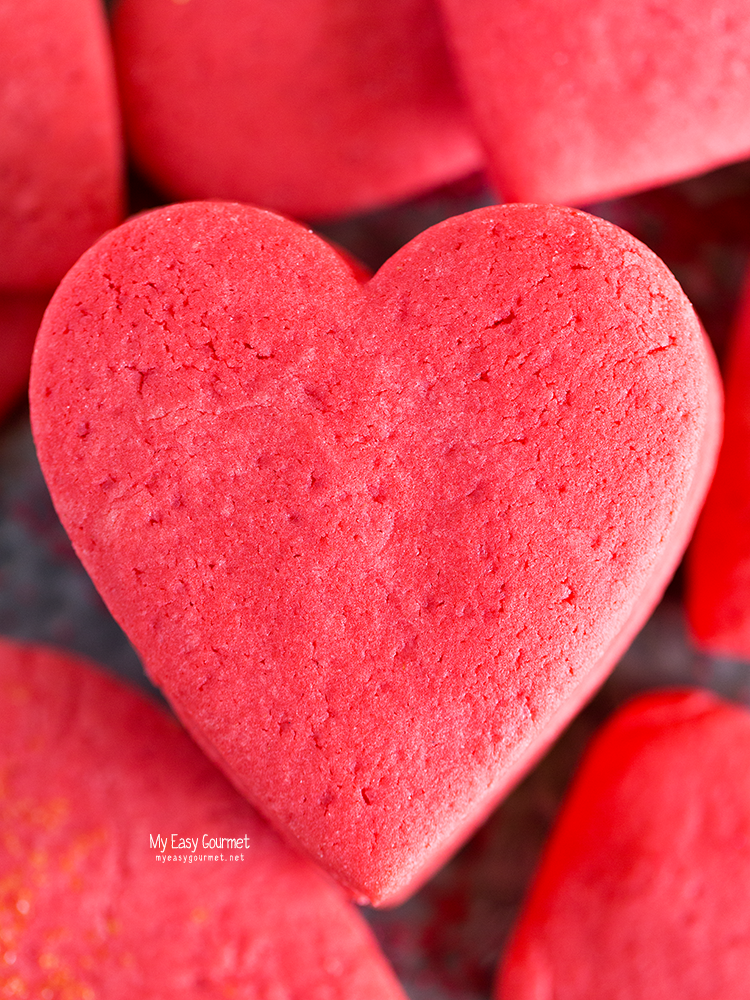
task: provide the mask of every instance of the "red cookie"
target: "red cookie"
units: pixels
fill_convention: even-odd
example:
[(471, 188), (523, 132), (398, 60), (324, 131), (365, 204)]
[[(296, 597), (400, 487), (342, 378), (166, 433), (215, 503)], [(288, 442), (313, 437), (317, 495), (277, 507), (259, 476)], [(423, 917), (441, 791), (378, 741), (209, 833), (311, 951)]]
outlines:
[(180, 198), (223, 197), (260, 204), (305, 218), (334, 216), (365, 210), (410, 197), (476, 170), (482, 163), (481, 151), (460, 99), (450, 69), (434, 0), (297, 0), (217, 0), (120, 0), (115, 11), (114, 37), (126, 123), (136, 161), (157, 185)]
[(0, 647), (0, 770), (3, 793), (0, 831), (0, 996), (49, 1000), (65, 998), (84, 1000), (180, 1000), (197, 997), (245, 1000), (403, 1000), (403, 995), (360, 917), (321, 871), (286, 848), (171, 720), (141, 698), (80, 662), (51, 651), (1, 642)]
[(577, 204), (647, 188), (711, 169), (750, 155), (750, 7), (742, 0), (672, 0), (668, 2), (595, 0), (442, 0), (449, 33), (479, 130), (483, 137), (496, 184), (506, 199)]
[(62, 520), (92, 578), (186, 724), (249, 799), (360, 896), (382, 904), (408, 892), (469, 834), (601, 681), (651, 610), (682, 553), (712, 470), (718, 435), (718, 385), (706, 342), (691, 307), (662, 262), (617, 227), (569, 209), (506, 205), (450, 219), (416, 237), (363, 286), (333, 249), (307, 230), (270, 213), (230, 204), (177, 205), (134, 219), (87, 253), (60, 287), (39, 334), (32, 377), (32, 420), (42, 466)]
[(122, 218), (122, 157), (115, 80), (103, 10), (99, 0), (0, 0), (0, 290), (51, 290), (86, 248)]
[(726, 416), (725, 433), (715, 476), (689, 553), (686, 595), (689, 622), (695, 640), (701, 648), (712, 654), (750, 659), (750, 286), (748, 286), (735, 327), (726, 363)]
[(496, 996), (502, 1000), (740, 1000), (750, 995), (750, 713), (701, 691), (653, 693), (635, 700), (612, 719), (591, 747), (553, 834), (502, 967)]
[(0, 418), (4, 417), (27, 391), (32, 352), (36, 336), (49, 296), (27, 294), (7, 295), (0, 293), (0, 344), (2, 348), (2, 365), (0, 369)]

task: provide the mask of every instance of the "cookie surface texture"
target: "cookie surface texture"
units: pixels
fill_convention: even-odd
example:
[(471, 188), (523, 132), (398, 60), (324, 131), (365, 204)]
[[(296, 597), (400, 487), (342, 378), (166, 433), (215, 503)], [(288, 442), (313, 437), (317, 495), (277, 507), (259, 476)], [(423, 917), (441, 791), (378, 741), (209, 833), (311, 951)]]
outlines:
[(404, 247), (364, 286), (335, 252), (310, 232), (273, 214), (229, 204), (187, 204), (141, 216), (104, 238), (67, 276), (41, 326), (32, 374), (32, 420), (40, 458), (60, 517), (96, 585), (188, 727), (265, 816), (318, 858), (362, 899), (392, 901), (417, 883), (462, 840), (596, 686), (647, 615), (678, 561), (714, 464), (719, 390), (705, 341), (691, 308), (664, 265), (626, 233), (574, 210), (515, 206), (487, 209), (443, 222)]
[(289, 850), (208, 761), (173, 719), (86, 663), (46, 649), (0, 643), (0, 765), (4, 780), (0, 815), (0, 921), (5, 958), (0, 967), (0, 992), (8, 997), (169, 1000), (186, 997), (307, 1000), (403, 1000), (403, 994), (364, 923), (335, 884), (307, 860)]
[(750, 872), (750, 716), (745, 708), (725, 703), (705, 692), (671, 692), (645, 695), (618, 712), (593, 742), (560, 816), (504, 960), (497, 991), (498, 1000), (707, 1000), (720, 997), (735, 1000), (750, 994), (750, 912), (746, 901)]
[(631, 193), (703, 172), (746, 157), (750, 151), (750, 123), (745, 112), (750, 94), (750, 10), (741, 0), (676, 0), (668, 4), (639, 0), (625, 5), (607, 0), (442, 0), (448, 33), (497, 187), (505, 199), (582, 205), (606, 197)]
[(92, 243), (122, 219), (123, 158), (114, 68), (104, 14), (99, 0), (68, 0), (63, 5), (50, 0), (0, 0), (0, 291), (53, 290), (66, 271)]
[(120, 0), (114, 14), (114, 41), (126, 124), (135, 160), (157, 186), (179, 198), (229, 198), (261, 205), (301, 218), (331, 217), (368, 210), (411, 197), (479, 169), (484, 157), (453, 78), (435, 0), (287, 0), (189, 0)]

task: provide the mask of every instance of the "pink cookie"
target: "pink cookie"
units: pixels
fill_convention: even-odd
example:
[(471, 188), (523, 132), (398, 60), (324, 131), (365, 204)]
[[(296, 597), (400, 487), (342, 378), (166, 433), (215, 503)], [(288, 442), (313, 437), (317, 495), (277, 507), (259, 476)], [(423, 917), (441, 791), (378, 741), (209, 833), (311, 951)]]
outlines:
[(418, 236), (362, 286), (339, 255), (311, 232), (270, 213), (231, 204), (177, 205), (137, 218), (105, 238), (79, 262), (59, 289), (40, 330), (32, 379), (32, 420), (42, 466), (60, 516), (92, 578), (186, 724), (249, 799), (363, 899), (392, 902), (416, 886), (469, 834), (600, 682), (650, 612), (681, 556), (713, 468), (718, 434), (719, 390), (703, 334), (687, 300), (663, 264), (627, 233), (575, 210), (521, 206), (490, 208), (448, 220)]
[(726, 429), (716, 473), (690, 552), (687, 577), (687, 610), (693, 635), (699, 646), (709, 653), (750, 659), (750, 285), (736, 323), (727, 361)]
[(327, 217), (365, 210), (410, 197), (476, 170), (483, 158), (452, 79), (434, 0), (283, 0), (120, 0), (115, 13), (114, 36), (126, 122), (136, 161), (156, 184), (177, 197), (222, 197), (262, 204), (302, 218)]
[(450, 37), (497, 185), (506, 199), (579, 204), (655, 186), (750, 156), (750, 7), (742, 0), (671, 0), (667, 2), (601, 0), (442, 0)]
[(115, 82), (103, 10), (99, 0), (0, 0), (0, 290), (52, 290), (80, 254), (122, 217), (122, 156)]
[(324, 874), (285, 847), (171, 720), (142, 699), (79, 661), (38, 647), (20, 647), (0, 642), (0, 772), (3, 780), (0, 837), (0, 996), (45, 1000), (182, 1000), (188, 998), (259, 1000), (403, 1000), (403, 994), (360, 918)]
[(651, 693), (632, 702), (612, 719), (591, 747), (553, 834), (502, 967), (496, 996), (502, 1000), (743, 1000), (750, 994), (750, 713), (701, 691)]
[(45, 295), (21, 294), (0, 294), (0, 343), (2, 350), (2, 364), (0, 368), (0, 418), (4, 417), (27, 391), (32, 352), (37, 332), (49, 297)]

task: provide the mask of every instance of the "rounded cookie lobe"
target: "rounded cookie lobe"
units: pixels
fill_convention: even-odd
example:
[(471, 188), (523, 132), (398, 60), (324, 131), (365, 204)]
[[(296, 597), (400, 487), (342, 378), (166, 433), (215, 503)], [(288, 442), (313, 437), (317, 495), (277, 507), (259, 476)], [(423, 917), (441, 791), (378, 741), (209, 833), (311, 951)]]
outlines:
[(81, 661), (44, 648), (15, 646), (0, 641), (0, 773), (3, 779), (0, 818), (0, 925), (4, 950), (0, 987), (5, 996), (54, 997), (167, 1000), (188, 996), (258, 1000), (280, 995), (295, 1000), (403, 1000), (403, 995), (363, 921), (343, 897), (342, 891), (314, 866), (288, 849), (205, 758), (173, 719)]
[(561, 813), (503, 961), (497, 988), (498, 1000), (664, 1000), (746, 996), (750, 985), (750, 921), (746, 890), (750, 865), (750, 714), (701, 691), (659, 691), (638, 698), (617, 713), (593, 742)]
[(583, 204), (652, 187), (697, 174), (746, 157), (750, 151), (750, 128), (745, 110), (750, 94), (750, 16), (746, 5), (735, 0), (673, 0), (669, 3), (638, 0), (624, 5), (612, 0), (442, 0), (448, 34), (475, 121), (486, 147), (490, 170), (503, 197), (509, 200)]
[(338, 255), (313, 234), (272, 214), (229, 204), (187, 204), (140, 216), (103, 240), (68, 275), (42, 325), (32, 377), (32, 419), (40, 458), (59, 514), (95, 583), (189, 729), (251, 801), (362, 897), (384, 903), (411, 891), (472, 830), (599, 683), (647, 616), (681, 556), (712, 470), (718, 435), (719, 389), (703, 333), (686, 299), (665, 267), (636, 240), (612, 226), (573, 210), (516, 205), (487, 209), (443, 222), (404, 247), (364, 286)]
[(334, 5), (327, 0), (194, 0), (182, 4), (167, 0), (120, 0), (114, 14), (114, 39), (126, 125), (136, 161), (159, 187), (181, 198), (229, 198), (265, 206), (302, 218), (332, 217), (371, 209), (414, 196), (480, 168), (482, 155), (457, 90), (445, 50), (439, 15), (433, 0), (338, 0)]
[(98, 0), (69, 0), (64, 5), (50, 0), (0, 0), (0, 291), (51, 291), (80, 255), (109, 228), (122, 219), (123, 158), (114, 70), (104, 15)]

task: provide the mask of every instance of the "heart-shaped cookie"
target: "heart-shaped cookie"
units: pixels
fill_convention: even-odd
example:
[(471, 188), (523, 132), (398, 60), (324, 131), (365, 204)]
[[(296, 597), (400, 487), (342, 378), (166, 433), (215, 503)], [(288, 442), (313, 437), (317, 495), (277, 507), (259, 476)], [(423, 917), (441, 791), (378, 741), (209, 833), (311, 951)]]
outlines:
[(0, 0), (0, 290), (53, 290), (68, 268), (101, 234), (121, 219), (123, 161), (114, 70), (104, 14), (99, 0), (69, 0), (63, 6), (53, 0)]
[(746, 112), (750, 94), (750, 8), (736, 0), (702, 3), (697, 0), (672, 0), (668, 3), (639, 0), (625, 4), (608, 0), (442, 0), (449, 36), (497, 186), (508, 200), (584, 204), (603, 197), (624, 194), (703, 172), (750, 154), (750, 120)]
[(747, 887), (750, 880), (750, 713), (703, 692), (670, 691), (646, 695), (629, 704), (610, 721), (591, 747), (554, 831), (503, 964), (496, 995), (503, 1000), (705, 1000), (750, 996), (750, 912)]
[(714, 655), (736, 657), (750, 660), (750, 284), (737, 318), (726, 361), (726, 429), (715, 476), (687, 559), (686, 594), (688, 616), (694, 638), (702, 649)]
[(598, 684), (650, 611), (681, 555), (711, 473), (718, 439), (718, 386), (706, 342), (692, 309), (664, 265), (636, 240), (609, 224), (569, 209), (507, 205), (441, 222), (400, 250), (367, 284), (359, 284), (342, 258), (312, 233), (273, 214), (236, 205), (203, 203), (168, 207), (135, 219), (99, 242), (66, 277), (42, 323), (32, 375), (32, 421), (40, 459), (62, 521), (98, 588), (188, 727), (255, 805), (359, 895), (376, 902), (396, 899), (434, 868), (473, 828)]
[(263, 1000), (274, 997), (296, 1000), (403, 1000), (403, 994), (365, 925), (335, 884), (309, 862), (288, 849), (197, 749), (173, 719), (79, 660), (37, 647), (21, 647), (2, 641), (0, 645), (0, 775), (3, 781), (0, 820), (0, 992), (3, 997), (85, 1000), (176, 1000), (184, 998)]
[(413, 196), (480, 168), (484, 157), (453, 78), (435, 0), (283, 0), (190, 0), (119, 0), (114, 13), (114, 41), (126, 124), (136, 162), (162, 189), (182, 198), (220, 197), (252, 202), (305, 218), (329, 217), (370, 209)]

